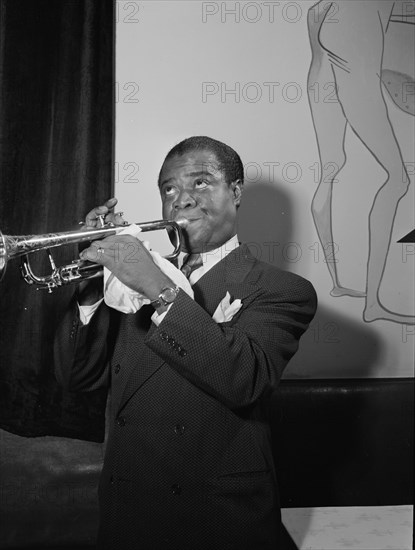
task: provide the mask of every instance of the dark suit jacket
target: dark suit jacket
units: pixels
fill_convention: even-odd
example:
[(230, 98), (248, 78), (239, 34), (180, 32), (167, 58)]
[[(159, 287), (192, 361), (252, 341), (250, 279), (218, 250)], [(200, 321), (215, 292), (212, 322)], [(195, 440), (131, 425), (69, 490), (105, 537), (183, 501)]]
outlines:
[[(317, 300), (312, 285), (302, 278), (259, 261), (242, 245), (217, 264), (194, 285), (195, 301), (182, 291), (158, 328), (151, 321), (152, 308), (146, 305), (134, 315), (123, 315), (102, 304), (87, 327), (80, 324), (75, 303), (59, 328), (55, 347), (57, 376), (63, 385), (78, 390), (92, 390), (111, 381), (112, 418), (100, 488), (101, 520), (99, 538), (100, 547), (109, 549), (254, 550), (278, 548), (279, 502), (267, 418), (268, 397), (277, 384), (288, 361), (297, 350), (299, 339), (314, 315)], [(211, 316), (227, 292), (242, 300), (242, 307), (231, 321), (217, 325)]]

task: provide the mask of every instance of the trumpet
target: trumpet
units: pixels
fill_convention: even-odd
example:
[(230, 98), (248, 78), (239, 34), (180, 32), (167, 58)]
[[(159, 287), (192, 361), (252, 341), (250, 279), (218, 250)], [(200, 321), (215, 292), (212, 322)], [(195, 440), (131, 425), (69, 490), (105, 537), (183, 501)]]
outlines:
[[(37, 289), (45, 289), (51, 292), (55, 288), (89, 279), (100, 277), (103, 273), (103, 267), (99, 264), (79, 259), (58, 268), (49, 249), (55, 247), (71, 244), (92, 241), (117, 234), (130, 224), (117, 226), (112, 223), (104, 223), (103, 216), (98, 216), (101, 224), (101, 228), (34, 235), (13, 236), (0, 233), (0, 282), (3, 277), (9, 260), (18, 257), (22, 258), (20, 268), (23, 279), (30, 285), (36, 285)], [(141, 223), (137, 223), (142, 232), (168, 229), (175, 234), (171, 240), (174, 244), (174, 251), (164, 257), (168, 260), (174, 260), (180, 252), (183, 238), (181, 229), (187, 224), (187, 220), (181, 219), (176, 221), (160, 220)], [(51, 274), (44, 276), (39, 276), (33, 273), (28, 255), (41, 250), (46, 250), (51, 267)]]

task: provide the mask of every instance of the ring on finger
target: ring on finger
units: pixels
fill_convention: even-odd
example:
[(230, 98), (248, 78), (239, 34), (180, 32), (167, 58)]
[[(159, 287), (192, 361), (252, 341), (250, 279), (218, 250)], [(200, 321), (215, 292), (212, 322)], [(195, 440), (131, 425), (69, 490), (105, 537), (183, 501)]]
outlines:
[(105, 252), (104, 248), (100, 247), (98, 247), (97, 250), (97, 254), (101, 254), (100, 255), (105, 253)]

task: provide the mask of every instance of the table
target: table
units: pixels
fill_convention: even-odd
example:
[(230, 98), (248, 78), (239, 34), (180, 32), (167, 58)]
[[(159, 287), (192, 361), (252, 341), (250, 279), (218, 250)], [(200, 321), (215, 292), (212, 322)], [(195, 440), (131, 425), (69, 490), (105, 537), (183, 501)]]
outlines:
[(412, 550), (413, 522), (413, 506), (407, 505), (400, 506), (360, 507), (329, 507), (307, 508), (288, 508), (282, 509), (282, 517), (283, 523), (299, 550)]

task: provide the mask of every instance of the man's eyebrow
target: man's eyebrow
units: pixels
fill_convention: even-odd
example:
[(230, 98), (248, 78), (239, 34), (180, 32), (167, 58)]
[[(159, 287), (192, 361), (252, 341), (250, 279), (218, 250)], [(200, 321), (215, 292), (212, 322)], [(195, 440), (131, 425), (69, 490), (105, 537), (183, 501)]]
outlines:
[(174, 179), (175, 178), (172, 177), (168, 178), (164, 180), (159, 183), (159, 187), (161, 187), (165, 184), (168, 183)]
[[(185, 176), (189, 177), (210, 176), (215, 177), (215, 172), (219, 172), (219, 169), (212, 171), (210, 171), (206, 169), (203, 170), (186, 173)], [(161, 181), (159, 185), (159, 187), (163, 187), (162, 186), (175, 180), (174, 176), (171, 177)]]
[(215, 176), (215, 173), (210, 171), (206, 169), (206, 170), (197, 171), (186, 174), (187, 176), (194, 177), (202, 176), (206, 175), (211, 176)]

